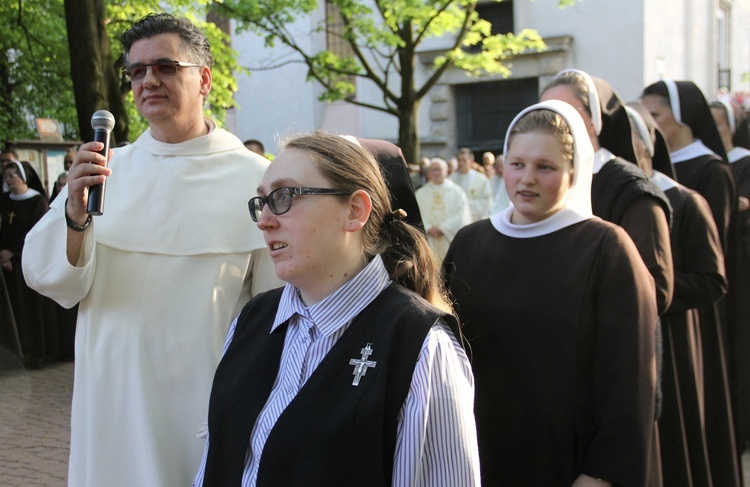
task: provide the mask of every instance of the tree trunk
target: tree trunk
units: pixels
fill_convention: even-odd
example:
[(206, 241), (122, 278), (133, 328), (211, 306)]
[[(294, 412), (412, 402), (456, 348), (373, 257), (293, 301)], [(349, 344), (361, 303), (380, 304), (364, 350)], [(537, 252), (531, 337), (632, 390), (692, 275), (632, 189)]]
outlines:
[(93, 130), (90, 123), (91, 117), (96, 110), (106, 109), (112, 112), (117, 122), (114, 130), (115, 140), (127, 140), (128, 125), (123, 102), (119, 87), (119, 80), (115, 71), (105, 27), (105, 5), (103, 0), (65, 0), (65, 10), (71, 65), (71, 77), (73, 84), (81, 140), (86, 141), (93, 140)]
[(399, 120), (399, 145), (408, 164), (418, 164), (420, 156), (420, 144), (418, 132), (417, 117), (419, 105), (419, 101), (414, 101), (413, 103), (404, 105), (399, 112), (398, 118)]
[(415, 47), (412, 41), (413, 37), (412, 26), (410, 22), (406, 22), (400, 32), (401, 38), (407, 41), (405, 45), (398, 49), (398, 56), (401, 69), (401, 96), (398, 103), (399, 111), (398, 115), (399, 121), (399, 144), (408, 164), (419, 164), (420, 148), (417, 118), (420, 100), (417, 96), (415, 84)]

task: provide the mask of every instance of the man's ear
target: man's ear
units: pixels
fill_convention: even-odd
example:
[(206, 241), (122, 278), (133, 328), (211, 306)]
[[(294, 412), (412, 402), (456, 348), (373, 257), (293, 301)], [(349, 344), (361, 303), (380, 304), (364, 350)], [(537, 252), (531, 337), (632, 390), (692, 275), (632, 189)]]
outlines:
[(208, 67), (201, 67), (200, 93), (205, 99), (210, 92), (212, 87), (212, 73)]

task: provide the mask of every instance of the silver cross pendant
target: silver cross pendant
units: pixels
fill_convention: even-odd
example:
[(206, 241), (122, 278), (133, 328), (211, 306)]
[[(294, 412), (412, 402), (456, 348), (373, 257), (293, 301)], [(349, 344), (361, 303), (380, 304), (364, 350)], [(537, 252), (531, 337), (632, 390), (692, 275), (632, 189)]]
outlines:
[(366, 347), (361, 349), (361, 353), (362, 355), (360, 359), (351, 359), (348, 365), (353, 365), (354, 367), (353, 373), (354, 377), (352, 384), (354, 386), (358, 386), (360, 381), (361, 377), (365, 375), (368, 368), (374, 368), (378, 362), (367, 360), (372, 353), (371, 343), (367, 343)]

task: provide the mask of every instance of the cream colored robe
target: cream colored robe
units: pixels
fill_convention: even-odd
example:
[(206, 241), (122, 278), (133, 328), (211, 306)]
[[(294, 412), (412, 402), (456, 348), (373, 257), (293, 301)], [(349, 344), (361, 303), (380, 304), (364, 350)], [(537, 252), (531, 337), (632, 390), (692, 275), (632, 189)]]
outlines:
[(196, 439), (197, 428), (207, 420), (207, 407), (213, 376), (229, 326), (239, 307), (249, 299), (248, 293), (284, 284), (276, 278), (260, 232), (250, 217), (246, 201), (254, 195), (269, 162), (245, 149), (240, 140), (225, 130), (215, 129), (208, 135), (178, 144), (156, 142), (147, 130), (133, 145), (115, 150), (110, 165), (113, 174), (107, 180), (104, 215), (95, 217), (86, 234), (78, 266), (71, 266), (66, 259), (66, 227), (64, 212), (67, 190), (28, 235), (23, 258), (26, 279), (31, 287), (68, 307), (80, 301), (75, 345), (76, 355), (72, 415), (69, 485), (75, 487), (161, 487), (190, 485), (201, 458), (205, 440)]
[(450, 176), (451, 180), (463, 188), (467, 196), (471, 210), (472, 221), (477, 221), (489, 217), (493, 203), (493, 193), (490, 181), (487, 177), (475, 170), (471, 169), (465, 174), (455, 172)]
[(511, 203), (503, 178), (498, 177), (497, 175), (493, 175), (490, 179), (490, 183), (493, 194), (493, 199), (492, 208), (490, 214), (493, 215), (507, 208)]
[(461, 187), (446, 178), (443, 183), (439, 185), (429, 182), (416, 191), (416, 196), (425, 230), (435, 227), (439, 228), (444, 235), (436, 238), (428, 235), (428, 240), (441, 262), (446, 254), (451, 241), (460, 228), (472, 222), (469, 203), (466, 195)]

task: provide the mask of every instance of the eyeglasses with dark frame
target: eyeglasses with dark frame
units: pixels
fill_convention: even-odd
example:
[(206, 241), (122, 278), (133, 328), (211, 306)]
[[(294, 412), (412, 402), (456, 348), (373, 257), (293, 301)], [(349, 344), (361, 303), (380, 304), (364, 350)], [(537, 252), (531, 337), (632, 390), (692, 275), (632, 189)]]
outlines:
[(268, 204), (269, 208), (274, 215), (281, 215), (289, 211), (291, 207), (293, 198), (297, 196), (308, 195), (336, 195), (347, 196), (352, 194), (352, 192), (329, 188), (293, 187), (281, 187), (269, 193), (266, 197), (257, 197), (251, 198), (248, 202), (249, 211), (253, 221), (258, 223), (263, 208)]
[(180, 61), (166, 60), (161, 60), (151, 63), (142, 64), (140, 63), (131, 64), (129, 68), (123, 68), (123, 74), (132, 81), (141, 81), (146, 76), (148, 68), (151, 67), (153, 75), (159, 78), (167, 78), (175, 75), (179, 68), (196, 67), (201, 67), (201, 64), (189, 63)]

